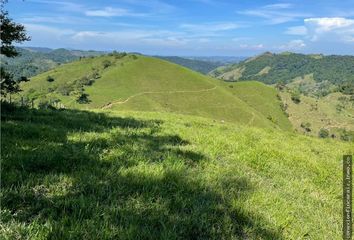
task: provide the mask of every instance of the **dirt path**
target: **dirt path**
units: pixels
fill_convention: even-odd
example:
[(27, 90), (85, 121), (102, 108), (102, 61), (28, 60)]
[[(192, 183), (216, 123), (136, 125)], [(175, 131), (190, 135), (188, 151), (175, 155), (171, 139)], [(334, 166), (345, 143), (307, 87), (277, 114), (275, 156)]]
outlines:
[(214, 90), (218, 87), (216, 86), (212, 87), (214, 88), (198, 90), (193, 90), (187, 91), (189, 90), (183, 91), (165, 91), (147, 92), (143, 92), (135, 94), (129, 97), (123, 101), (118, 100), (107, 104), (101, 107), (101, 110), (110, 108), (115, 105), (123, 104), (127, 102), (133, 98), (143, 95), (148, 94), (166, 94), (185, 93), (195, 93), (206, 92)]

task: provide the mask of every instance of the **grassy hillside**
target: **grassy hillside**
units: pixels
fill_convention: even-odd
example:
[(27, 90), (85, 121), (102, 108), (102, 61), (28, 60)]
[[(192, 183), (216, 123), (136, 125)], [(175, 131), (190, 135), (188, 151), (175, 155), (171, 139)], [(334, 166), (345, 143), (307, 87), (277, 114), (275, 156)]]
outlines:
[(289, 115), (289, 119), (297, 131), (317, 136), (321, 128), (329, 131), (329, 135), (335, 138), (340, 138), (345, 132), (349, 131), (354, 137), (354, 102), (349, 100), (349, 97), (338, 92), (337, 93), (333, 93), (321, 98), (317, 98), (301, 95), (300, 99), (300, 103), (295, 103), (291, 98), (292, 94), (287, 91), (282, 91), (280, 94)]
[(123, 112), (87, 112), (76, 110), (13, 110), (2, 107), (2, 138), (7, 141), (1, 141), (2, 157), (2, 177), (0, 233), (0, 239), (210, 239), (341, 239), (342, 207), (342, 165), (341, 156), (354, 150), (353, 145), (332, 140), (323, 140), (270, 129), (266, 130), (225, 123), (217, 123), (212, 120), (189, 116), (163, 113)]
[(259, 112), (269, 120), (282, 127), (286, 129), (291, 129), (292, 126), (287, 117), (284, 113), (283, 108), (283, 104), (279, 95), (276, 89), (274, 88), (255, 81), (251, 81), (247, 82), (239, 82), (223, 83), (228, 90), (243, 101), (253, 108)]
[[(248, 91), (233, 91), (226, 85), (216, 80), (175, 64), (155, 58), (132, 55), (112, 55), (85, 59), (64, 65), (35, 77), (29, 82), (22, 85), (24, 90), (21, 94), (29, 99), (36, 99), (35, 104), (42, 104), (49, 101), (59, 101), (68, 108), (89, 109), (101, 109), (124, 110), (170, 112), (208, 117), (213, 119), (252, 125), (262, 127), (280, 128), (290, 130), (285, 114), (281, 115), (280, 103), (272, 89), (251, 83), (251, 86), (247, 88), (247, 83), (238, 87), (246, 87)], [(258, 94), (253, 95), (259, 97), (258, 104), (249, 103), (244, 100), (249, 93), (258, 92), (265, 91), (265, 96), (270, 98), (266, 100)], [(277, 121), (270, 120), (265, 112), (270, 109)], [(84, 94), (86, 101), (81, 101)]]

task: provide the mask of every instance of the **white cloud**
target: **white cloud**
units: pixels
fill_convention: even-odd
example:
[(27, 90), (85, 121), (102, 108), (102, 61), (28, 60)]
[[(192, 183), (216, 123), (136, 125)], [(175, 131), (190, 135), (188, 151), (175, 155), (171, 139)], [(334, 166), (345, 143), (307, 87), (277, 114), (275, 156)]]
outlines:
[(303, 35), (302, 36), (307, 34), (307, 28), (304, 26), (295, 26), (293, 27), (289, 27), (285, 33), (291, 35), (301, 35), (299, 36)]
[(293, 7), (293, 5), (289, 3), (279, 3), (277, 4), (271, 4), (263, 6), (262, 8), (265, 9), (277, 10), (282, 9), (288, 9)]
[(200, 24), (183, 24), (179, 27), (188, 31), (199, 32), (214, 32), (227, 31), (237, 29), (242, 27), (242, 25), (237, 23), (226, 22), (222, 23), (218, 23)]
[(280, 46), (279, 49), (282, 50), (298, 50), (303, 48), (307, 46), (306, 45), (304, 41), (302, 40), (292, 40), (286, 44)]
[(136, 13), (130, 11), (130, 10), (122, 8), (118, 8), (106, 7), (105, 8), (96, 10), (89, 10), (85, 11), (85, 15), (87, 16), (102, 17), (114, 17), (131, 16), (144, 16), (144, 14)]
[(309, 17), (310, 15), (306, 13), (292, 11), (293, 5), (289, 3), (278, 3), (280, 4), (276, 4), (266, 5), (255, 9), (251, 9), (242, 11), (238, 11), (237, 13), (250, 16), (258, 17), (266, 19), (266, 24), (279, 24), (288, 22), (296, 20), (300, 18)]
[(248, 44), (241, 44), (238, 46), (242, 49), (253, 50), (257, 50), (264, 49), (264, 45), (262, 44), (256, 44), (252, 45)]
[(308, 34), (307, 36), (313, 41), (321, 41), (326, 40), (324, 41), (347, 42), (352, 42), (354, 37), (354, 19), (342, 18), (337, 17), (331, 18), (308, 18), (304, 20), (305, 27), (307, 28)]
[(305, 24), (306, 25), (310, 26), (314, 26), (318, 32), (326, 32), (331, 31), (336, 29), (340, 29), (348, 27), (353, 27), (354, 25), (354, 19), (341, 18), (337, 17), (338, 18), (309, 18), (304, 20)]

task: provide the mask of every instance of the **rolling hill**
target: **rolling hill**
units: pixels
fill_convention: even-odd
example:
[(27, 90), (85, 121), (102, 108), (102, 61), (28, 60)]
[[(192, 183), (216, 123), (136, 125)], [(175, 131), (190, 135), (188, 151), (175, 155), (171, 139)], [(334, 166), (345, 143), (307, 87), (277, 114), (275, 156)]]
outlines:
[(239, 82), (253, 80), (275, 86), (279, 89), (279, 95), (283, 103), (283, 106), (287, 113), (292, 124), (297, 131), (310, 135), (318, 136), (321, 130), (328, 132), (328, 136), (345, 140), (354, 140), (354, 56), (339, 56), (309, 55), (291, 53), (273, 54), (268, 52), (252, 58), (250, 58), (237, 64), (221, 67), (213, 71), (211, 75), (228, 82)]
[[(262, 127), (278, 128), (287, 130), (291, 130), (291, 125), (281, 108), (281, 104), (274, 89), (265, 85), (252, 82), (243, 84), (235, 83), (224, 83), (175, 64), (155, 58), (131, 54), (127, 55), (118, 53), (100, 57), (88, 58), (66, 64), (32, 78), (31, 81), (22, 85), (24, 90), (21, 94), (28, 102), (35, 98), (35, 104), (42, 105), (55, 102), (59, 102), (67, 108), (86, 109), (127, 110), (142, 111), (171, 112), (206, 117), (218, 120), (245, 124)], [(253, 104), (249, 99), (249, 94), (258, 99)], [(258, 94), (264, 92), (263, 96)]]
[(23, 76), (26, 77), (31, 77), (54, 68), (61, 64), (66, 63), (77, 60), (81, 57), (99, 56), (105, 53), (97, 51), (92, 51), (70, 50), (61, 48), (61, 49), (40, 48), (36, 47), (27, 47), (25, 48), (16, 48), (20, 55), (15, 58), (7, 58), (0, 54), (1, 65), (6, 69), (13, 74), (15, 79), (17, 79)]

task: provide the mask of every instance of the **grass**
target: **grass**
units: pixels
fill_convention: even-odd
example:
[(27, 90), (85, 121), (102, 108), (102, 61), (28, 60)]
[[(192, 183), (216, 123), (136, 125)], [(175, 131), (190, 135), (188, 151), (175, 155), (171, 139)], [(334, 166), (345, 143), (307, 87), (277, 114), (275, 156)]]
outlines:
[(272, 121), (282, 129), (291, 130), (292, 126), (289, 120), (281, 108), (282, 101), (279, 96), (277, 90), (274, 88), (255, 81), (248, 81), (246, 82), (236, 82), (224, 83), (225, 87), (232, 93), (250, 106), (261, 114), (266, 118)]
[(354, 151), (353, 144), (343, 143), (332, 140), (323, 140), (270, 129), (261, 129), (225, 123), (221, 124), (209, 119), (176, 114), (125, 111), (111, 112), (72, 110), (53, 111), (16, 109), (2, 107), (2, 180), (0, 238), (5, 239), (304, 239), (341, 239), (341, 188), (341, 155)]
[[(220, 121), (224, 121), (267, 128), (280, 128), (284, 130), (291, 130), (289, 122), (281, 110), (280, 105), (273, 90), (260, 84), (249, 83), (240, 84), (239, 88), (247, 88), (248, 92), (240, 91), (230, 91), (228, 86), (215, 79), (208, 77), (172, 63), (159, 59), (143, 56), (136, 56), (135, 60), (131, 54), (118, 60), (112, 56), (89, 58), (63, 65), (51, 71), (39, 75), (31, 79), (31, 81), (22, 85), (24, 91), (21, 95), (28, 96), (33, 89), (38, 94), (37, 104), (44, 96), (48, 99), (59, 99), (67, 108), (84, 109), (98, 109), (107, 108), (120, 111), (150, 111), (175, 113), (193, 115), (210, 118)], [(101, 76), (92, 86), (85, 86), (85, 91), (89, 96), (90, 103), (86, 104), (80, 104), (75, 101), (76, 95), (64, 96), (52, 90), (62, 85), (84, 76), (92, 72), (92, 68), (98, 69)], [(264, 115), (261, 110), (275, 112), (280, 123), (268, 119), (268, 115)], [(249, 94), (253, 94), (256, 105), (244, 100)], [(103, 69), (103, 62), (108, 60), (112, 62), (112, 66)], [(48, 76), (52, 76), (56, 81), (50, 83), (46, 80)], [(258, 94), (264, 91), (263, 96)]]
[[(301, 101), (298, 105), (291, 100), (291, 94), (285, 91), (280, 93), (281, 97), (284, 103), (288, 106), (287, 111), (289, 115), (289, 120), (297, 131), (303, 133), (306, 131), (301, 126), (302, 123), (310, 123), (311, 132), (306, 132), (306, 134), (317, 136), (321, 128), (329, 129), (330, 134), (334, 134), (338, 139), (341, 128), (350, 131), (354, 131), (354, 112), (353, 103), (348, 101), (343, 105), (339, 99), (345, 97), (350, 98), (340, 93), (332, 93), (324, 97), (317, 98), (301, 95)], [(344, 106), (341, 110), (337, 112), (337, 106)]]

